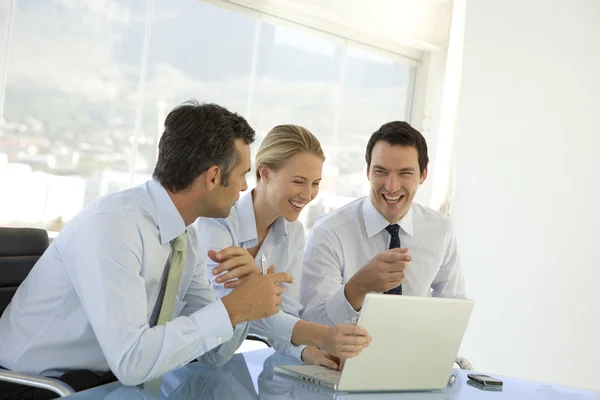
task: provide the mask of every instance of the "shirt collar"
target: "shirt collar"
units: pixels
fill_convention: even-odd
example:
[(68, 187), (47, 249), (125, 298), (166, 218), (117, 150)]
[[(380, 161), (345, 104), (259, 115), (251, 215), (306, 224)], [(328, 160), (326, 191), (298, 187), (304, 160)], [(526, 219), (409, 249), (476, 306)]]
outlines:
[[(239, 199), (236, 205), (239, 225), (238, 232), (238, 239), (240, 243), (259, 240), (256, 229), (256, 219), (253, 205), (252, 190)], [(290, 224), (282, 217), (278, 217), (271, 227), (277, 243), (282, 239), (288, 235), (288, 229), (287, 225)]]
[(154, 180), (151, 180), (146, 183), (147, 190), (154, 206), (155, 213), (158, 223), (159, 233), (161, 244), (167, 244), (176, 238), (182, 233), (186, 231), (186, 227), (183, 219), (166, 190), (160, 183)]
[(411, 203), (411, 206), (408, 211), (407, 213), (398, 223), (403, 231), (407, 233), (408, 235), (413, 236), (414, 232), (413, 219), (413, 208)]
[(280, 216), (275, 221), (272, 225), (271, 229), (273, 230), (273, 234), (275, 238), (275, 245), (280, 244), (282, 240), (288, 236), (288, 226), (290, 223)]
[(240, 243), (257, 239), (256, 222), (253, 205), (252, 190), (244, 195), (237, 201), (236, 206), (239, 224), (238, 233), (238, 238)]
[[(371, 238), (386, 228), (391, 223), (379, 213), (373, 205), (370, 196), (366, 196), (363, 200), (363, 205), (362, 209), (364, 222), (368, 238)], [(398, 222), (397, 222), (402, 230), (411, 236), (413, 236), (413, 210), (411, 206), (405, 216)]]

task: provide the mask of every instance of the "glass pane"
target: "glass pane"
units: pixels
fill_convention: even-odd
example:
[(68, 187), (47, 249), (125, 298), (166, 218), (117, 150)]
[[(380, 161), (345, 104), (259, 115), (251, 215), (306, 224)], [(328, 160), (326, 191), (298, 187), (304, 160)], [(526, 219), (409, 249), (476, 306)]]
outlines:
[(253, 148), (253, 156), (264, 136), (274, 127), (281, 124), (295, 124), (304, 126), (321, 139), (328, 140), (334, 127), (335, 97), (343, 48), (339, 44), (292, 29), (261, 22), (256, 47), (256, 64), (252, 88), (249, 98), (248, 120), (257, 132), (257, 140)]
[(106, 193), (130, 187), (129, 169), (132, 159), (132, 140), (147, 4), (145, 0), (109, 1), (97, 2), (20, 0), (16, 2), (10, 42), (5, 104), (0, 134), (0, 188), (18, 188), (18, 195), (0, 197), (0, 224), (36, 226), (55, 231), (91, 200)]
[(288, 123), (303, 124), (316, 135), (320, 133), (325, 137), (332, 131), (335, 102), (335, 90), (339, 74), (339, 59), (342, 49), (340, 45), (290, 29), (262, 23), (260, 29), (254, 90), (251, 99), (250, 122), (259, 133), (265, 134), (276, 125)]
[(411, 91), (413, 76), (413, 67), (407, 64), (353, 47), (348, 47), (343, 83), (340, 109), (339, 126), (336, 139), (336, 145), (333, 149), (332, 161), (337, 171), (335, 178), (335, 193), (342, 197), (359, 197), (368, 193), (369, 185), (366, 177), (365, 149), (370, 135), (386, 122), (397, 120), (405, 120), (409, 117), (406, 114), (411, 97)]
[[(309, 230), (317, 216), (337, 208), (369, 192), (365, 174), (364, 151), (369, 135), (385, 122), (406, 118), (413, 78), (413, 68), (402, 62), (303, 31), (261, 22), (252, 17), (193, 0), (175, 0), (167, 2), (144, 0), (81, 2), (70, 0), (18, 0), (16, 4), (10, 36), (5, 105), (0, 123), (0, 186), (7, 188), (19, 187), (18, 196), (0, 196), (0, 225), (27, 225), (56, 230), (93, 198), (143, 182), (151, 176), (157, 156), (157, 145), (166, 115), (171, 108), (189, 99), (218, 103), (246, 117), (257, 132), (257, 141), (252, 147), (253, 158), (264, 135), (276, 125), (290, 123), (305, 126), (320, 139), (327, 156), (319, 197), (306, 208), (300, 218)], [(9, 0), (0, 0), (0, 28), (7, 26)], [(0, 29), (0, 69), (4, 65), (6, 29)], [(134, 156), (135, 112), (141, 110), (141, 119)], [(145, 40), (148, 5), (151, 11), (149, 42)], [(148, 50), (146, 65), (142, 62), (145, 42)], [(250, 173), (249, 186), (254, 187), (254, 176)], [(138, 104), (139, 93), (145, 94)], [(130, 171), (135, 160), (134, 175)]]
[(0, 76), (2, 76), (5, 59), (5, 50), (8, 27), (10, 6), (12, 0), (0, 0)]
[(150, 44), (143, 117), (138, 153), (147, 162), (145, 172), (147, 179), (151, 176), (157, 156), (157, 144), (163, 130), (164, 119), (172, 108), (188, 100), (216, 103), (243, 115), (247, 114), (247, 99), (252, 61), (254, 34), (258, 22), (253, 18), (194, 0), (171, 0), (167, 2), (155, 1), (155, 6)]

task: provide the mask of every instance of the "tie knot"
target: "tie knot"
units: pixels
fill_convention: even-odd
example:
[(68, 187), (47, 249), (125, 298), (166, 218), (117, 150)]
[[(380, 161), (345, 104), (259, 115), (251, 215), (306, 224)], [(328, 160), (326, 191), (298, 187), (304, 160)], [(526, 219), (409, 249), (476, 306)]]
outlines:
[(172, 243), (173, 251), (176, 252), (180, 252), (185, 253), (187, 249), (186, 231), (174, 239)]
[(393, 236), (398, 236), (399, 231), (399, 227), (400, 228), (398, 224), (390, 224), (392, 225), (388, 225), (385, 229)]

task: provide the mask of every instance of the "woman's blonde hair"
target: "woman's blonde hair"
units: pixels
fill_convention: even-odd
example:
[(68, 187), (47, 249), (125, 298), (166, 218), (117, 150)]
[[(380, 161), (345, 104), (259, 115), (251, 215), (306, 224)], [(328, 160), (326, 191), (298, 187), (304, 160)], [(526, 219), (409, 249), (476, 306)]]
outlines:
[(264, 138), (257, 153), (255, 162), (257, 181), (260, 180), (259, 166), (264, 166), (274, 171), (281, 169), (288, 160), (297, 153), (310, 153), (315, 155), (325, 162), (325, 157), (319, 141), (312, 133), (305, 128), (295, 125), (280, 125), (273, 128)]

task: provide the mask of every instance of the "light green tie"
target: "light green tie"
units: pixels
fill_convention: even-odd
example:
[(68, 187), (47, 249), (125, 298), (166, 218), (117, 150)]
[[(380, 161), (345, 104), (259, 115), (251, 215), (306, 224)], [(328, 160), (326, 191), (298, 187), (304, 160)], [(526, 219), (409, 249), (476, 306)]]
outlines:
[(185, 260), (187, 246), (186, 233), (184, 232), (172, 241), (172, 248), (173, 252), (164, 295), (162, 304), (157, 322), (157, 326), (165, 325), (170, 319), (172, 314), (175, 300), (180, 283)]

